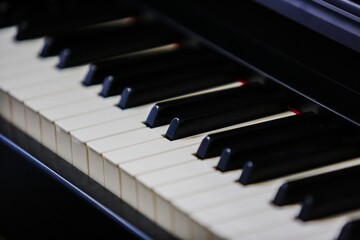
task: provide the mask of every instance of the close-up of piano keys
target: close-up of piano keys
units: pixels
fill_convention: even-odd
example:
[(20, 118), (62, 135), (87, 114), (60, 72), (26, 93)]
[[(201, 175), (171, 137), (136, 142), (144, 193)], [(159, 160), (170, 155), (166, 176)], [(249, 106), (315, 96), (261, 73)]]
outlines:
[[(153, 9), (151, 2), (111, 1), (107, 4), (90, 4), (86, 7), (86, 1), (44, 1), (30, 3), (2, 3), (16, 13), (0, 19), (0, 92), (1, 140), (3, 144), (26, 149), (32, 154), (30, 144), (56, 155), (55, 159), (48, 160), (34, 157), (71, 186), (76, 186), (94, 208), (101, 208), (115, 219), (122, 218), (122, 223), (133, 238), (150, 239), (176, 238), (185, 239), (332, 239), (346, 240), (359, 238), (360, 201), (356, 183), (360, 170), (360, 137), (356, 106), (360, 102), (349, 102), (355, 109), (343, 112), (332, 100), (323, 102), (285, 82), (273, 78), (271, 67), (262, 67), (259, 54), (259, 66), (250, 64), (244, 51), (244, 60), (230, 57), (213, 44)], [(141, 214), (139, 221), (117, 214), (123, 206)], [(0, 238), (19, 238), (15, 233), (0, 225)], [(331, 79), (321, 73), (321, 65), (311, 80)], [(26, 136), (31, 143), (22, 144), (17, 135)], [(1, 157), (1, 168), (6, 170), (8, 158)], [(241, 3), (244, 7), (255, 8), (260, 3)], [(324, 86), (322, 91), (332, 93), (331, 86)], [(281, 77), (293, 69), (283, 68)], [(106, 206), (109, 195), (114, 205)], [(314, 85), (314, 90), (307, 90), (309, 94), (318, 94)], [(101, 189), (92, 195), (91, 188)], [(64, 169), (71, 171), (63, 176)], [(144, 228), (145, 221), (152, 222)], [(98, 233), (102, 229), (91, 229)], [(352, 93), (358, 96), (355, 88)], [(79, 179), (72, 177), (73, 172)], [(268, 57), (264, 51), (264, 60)]]

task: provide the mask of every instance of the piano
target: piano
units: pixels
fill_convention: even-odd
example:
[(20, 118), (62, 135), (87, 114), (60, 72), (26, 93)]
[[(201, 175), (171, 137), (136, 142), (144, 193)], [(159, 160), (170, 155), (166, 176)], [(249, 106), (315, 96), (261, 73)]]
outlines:
[(360, 86), (358, 76), (360, 41), (360, 6), (358, 1), (342, 0), (207, 1), (173, 0), (50, 1), (40, 0), (30, 2), (1, 0), (0, 9), (0, 239), (62, 239), (66, 238), (133, 239), (360, 239), (360, 192), (357, 185), (360, 174)]

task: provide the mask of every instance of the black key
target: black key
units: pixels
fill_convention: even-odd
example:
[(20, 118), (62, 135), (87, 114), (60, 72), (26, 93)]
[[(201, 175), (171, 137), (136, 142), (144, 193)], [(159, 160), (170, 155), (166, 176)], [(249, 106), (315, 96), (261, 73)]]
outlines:
[[(106, 97), (117, 95), (120, 95), (125, 88), (146, 88), (166, 84), (171, 86), (180, 80), (182, 75), (185, 79), (189, 76), (196, 75), (206, 72), (210, 69), (217, 69), (223, 66), (227, 71), (228, 66), (224, 66), (228, 62), (224, 62), (221, 58), (209, 57), (207, 58), (203, 55), (199, 58), (194, 57), (193, 59), (175, 64), (164, 69), (159, 68), (158, 70), (149, 68), (147, 73), (145, 70), (135, 71), (138, 69), (133, 69), (133, 72), (129, 71), (127, 75), (123, 74), (115, 76), (107, 76), (103, 84), (103, 87), (100, 93), (101, 96)], [(156, 94), (155, 91), (152, 91), (152, 96)], [(147, 101), (144, 97), (141, 101)], [(186, 85), (186, 80), (182, 83)], [(173, 92), (169, 91), (169, 95)]]
[(338, 240), (356, 240), (360, 239), (360, 219), (356, 219), (358, 220), (353, 220), (348, 222), (343, 226), (337, 239)]
[(339, 136), (342, 132), (342, 128), (333, 125), (325, 126), (315, 126), (308, 131), (304, 133), (300, 132), (296, 134), (293, 134), (293, 137), (283, 142), (281, 141), (270, 142), (266, 141), (265, 142), (260, 139), (254, 139), (254, 141), (248, 141), (242, 142), (242, 144), (234, 145), (223, 150), (220, 160), (217, 166), (217, 169), (223, 172), (243, 168), (244, 164), (249, 160), (258, 157), (264, 157), (273, 154), (289, 151), (292, 149), (296, 149), (303, 145), (310, 144), (316, 144), (324, 139), (329, 140), (328, 136)]
[(360, 156), (360, 150), (359, 146), (360, 142), (360, 137), (334, 139), (330, 138), (314, 144), (307, 143), (298, 147), (284, 148), (283, 152), (275, 152), (266, 156), (256, 157), (252, 158), (245, 163), (239, 181), (243, 184), (249, 184), (268, 180), (295, 173), (320, 167), (354, 158)]
[(202, 141), (196, 154), (201, 159), (214, 157), (220, 155), (222, 150), (227, 147), (245, 144), (256, 141), (267, 142), (282, 141), (293, 137), (293, 133), (301, 133), (305, 134), (310, 127), (320, 125), (320, 117), (311, 112), (301, 114), (265, 122), (249, 126), (208, 135)]
[(107, 21), (123, 18), (134, 14), (134, 10), (130, 9), (127, 5), (121, 3), (115, 0), (111, 0), (104, 2), (96, 1), (74, 0), (54, 0), (50, 1), (34, 1), (24, 4), (26, 6), (23, 10), (21, 20), (18, 26), (16, 38), (18, 40), (22, 40), (36, 38), (47, 35), (67, 31), (70, 29)]
[(124, 109), (154, 102), (160, 100), (178, 96), (213, 87), (236, 81), (236, 74), (237, 70), (232, 67), (234, 66), (228, 66), (220, 67), (212, 66), (205, 69), (201, 69), (188, 72), (183, 72), (173, 76), (162, 78), (155, 83), (150, 81), (137, 87), (131, 87), (125, 88), (121, 95), (122, 96), (118, 106)]
[(44, 57), (55, 56), (59, 54), (64, 48), (72, 48), (86, 45), (95, 44), (100, 44), (107, 38), (113, 37), (114, 39), (118, 38), (120, 34), (124, 35), (133, 33), (141, 30), (146, 27), (142, 24), (135, 24), (136, 20), (127, 20), (121, 19), (114, 21), (108, 22), (92, 25), (64, 32), (46, 37), (44, 44), (39, 54), (40, 57)]
[(310, 195), (317, 192), (327, 191), (331, 188), (337, 185), (346, 183), (351, 181), (356, 182), (360, 181), (360, 166), (355, 166), (347, 168), (310, 177), (292, 181), (287, 182), (281, 185), (273, 201), (274, 204), (280, 206), (291, 204), (302, 201), (306, 195)]
[(251, 96), (254, 98), (259, 98), (267, 92), (265, 87), (258, 84), (247, 84), (247, 85), (240, 87), (203, 94), (193, 96), (170, 101), (163, 102), (155, 104), (151, 110), (146, 120), (146, 125), (152, 128), (164, 125), (169, 124), (173, 118), (180, 117), (187, 117), (194, 116), (216, 112), (218, 108), (222, 107), (225, 108), (229, 108), (236, 101), (243, 102), (243, 99)]
[(80, 65), (110, 57), (144, 50), (169, 44), (183, 40), (179, 34), (164, 27), (158, 25), (154, 26), (150, 25), (144, 25), (140, 26), (136, 26), (129, 28), (114, 35), (107, 35), (102, 39), (95, 42), (91, 42), (88, 44), (66, 48), (60, 52), (58, 67), (61, 68), (70, 67)]
[(286, 110), (286, 97), (278, 95), (260, 98), (252, 101), (250, 100), (237, 104), (232, 103), (234, 108), (225, 111), (223, 108), (219, 108), (218, 112), (195, 117), (183, 118), (177, 118), (173, 119), (166, 133), (166, 137), (171, 140), (174, 140), (221, 128), (255, 119), (282, 112)]
[(360, 208), (360, 189), (357, 184), (353, 182), (348, 183), (344, 184), (333, 187), (326, 192), (314, 193), (310, 195), (306, 196), (302, 203), (300, 212), (298, 216), (299, 219), (305, 221), (313, 220), (325, 217), (328, 217), (337, 214), (342, 213)]
[(201, 48), (184, 46), (180, 45), (178, 48), (167, 51), (125, 57), (121, 57), (97, 62), (91, 64), (88, 72), (83, 82), (84, 85), (88, 86), (101, 83), (106, 76), (127, 76), (135, 74), (141, 74), (148, 73), (162, 69), (165, 69), (189, 61), (205, 59), (215, 56), (214, 54)]

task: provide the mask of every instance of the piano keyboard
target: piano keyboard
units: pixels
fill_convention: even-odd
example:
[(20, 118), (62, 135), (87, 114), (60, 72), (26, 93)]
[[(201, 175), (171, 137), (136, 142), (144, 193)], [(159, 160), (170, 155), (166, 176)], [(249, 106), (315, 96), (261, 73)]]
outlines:
[(11, 40), (17, 33), (14, 27), (0, 29), (0, 113), (3, 118), (80, 170), (173, 235), (183, 239), (337, 239), (344, 224), (360, 217), (359, 191), (349, 182), (359, 178), (360, 137), (351, 127), (314, 112), (297, 111), (292, 104), (290, 93), (257, 77), (249, 71), (175, 31), (157, 23), (148, 23), (135, 16), (122, 20), (80, 28), (64, 33), (52, 33), (45, 39), (34, 39), (16, 42)]

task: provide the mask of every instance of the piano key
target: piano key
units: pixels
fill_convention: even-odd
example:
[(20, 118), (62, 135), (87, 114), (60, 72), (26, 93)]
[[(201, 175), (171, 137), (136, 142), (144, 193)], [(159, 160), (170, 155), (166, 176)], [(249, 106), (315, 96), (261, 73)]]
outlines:
[(129, 27), (135, 22), (135, 18), (130, 17), (122, 19), (86, 26), (72, 30), (64, 31), (54, 35), (48, 36), (44, 39), (44, 44), (40, 51), (39, 56), (44, 57), (56, 56), (65, 48), (73, 47), (96, 42), (99, 41), (99, 44), (106, 37), (117, 34), (122, 31), (123, 31)]
[(158, 224), (166, 229), (170, 230), (174, 228), (174, 223), (172, 219), (173, 210), (171, 204), (172, 201), (179, 198), (189, 196), (193, 194), (204, 192), (213, 189), (224, 187), (234, 181), (232, 179), (228, 178), (217, 172), (212, 170), (210, 173), (198, 176), (194, 178), (184, 180), (172, 183), (173, 184), (159, 185), (158, 187), (154, 187), (153, 190), (156, 196), (155, 202), (155, 220)]
[[(325, 142), (320, 142), (321, 146), (314, 147), (310, 145), (306, 145), (284, 154), (280, 153), (281, 154), (267, 155), (266, 157), (252, 158), (244, 164), (243, 171), (239, 179), (242, 184), (248, 184), (256, 182), (263, 181), (290, 174), (291, 173), (303, 171), (337, 162), (344, 161), (360, 156), (360, 151), (358, 148), (360, 142), (359, 137), (355, 137), (341, 141)], [(281, 168), (277, 167), (281, 165)]]
[(289, 138), (294, 132), (302, 131), (307, 128), (313, 125), (317, 126), (320, 124), (318, 116), (311, 112), (296, 115), (292, 114), (288, 117), (283, 118), (258, 124), (245, 128), (235, 129), (230, 131), (209, 135), (204, 138), (196, 154), (199, 158), (203, 159), (212, 157), (219, 156), (224, 148), (234, 145), (247, 143), (252, 140), (262, 139), (263, 142), (270, 142), (279, 141), (284, 135), (285, 139)]
[[(14, 27), (4, 27), (6, 28), (1, 28), (0, 31), (0, 40), (5, 44), (9, 42), (8, 40), (12, 38), (16, 33), (16, 28)], [(2, 45), (0, 48), (1, 51), (2, 47)]]
[(24, 40), (36, 38), (46, 35), (66, 31), (69, 29), (80, 27), (110, 20), (123, 18), (134, 13), (134, 10), (130, 9), (122, 4), (112, 2), (107, 2), (107, 4), (96, 4), (92, 3), (80, 4), (77, 2), (74, 4), (65, 3), (65, 6), (58, 3), (56, 8), (43, 2), (41, 6), (42, 11), (38, 12), (39, 5), (27, 6), (25, 10), (27, 16), (21, 20), (18, 24), (16, 38), (18, 40)]
[[(110, 122), (110, 121), (127, 117), (132, 116), (132, 115), (126, 113), (120, 109), (115, 107), (111, 107), (102, 110), (88, 113), (61, 120), (55, 122), (56, 128), (56, 134), (57, 154), (69, 161), (71, 160), (71, 143), (70, 132), (78, 129), (93, 126), (101, 123)], [(143, 110), (146, 111), (146, 109)]]
[(159, 26), (145, 25), (134, 29), (130, 29), (127, 33), (126, 29), (123, 34), (122, 30), (117, 34), (106, 36), (100, 41), (92, 42), (88, 44), (66, 48), (61, 51), (59, 57), (58, 67), (62, 68), (80, 65), (110, 57), (129, 53), (166, 45), (182, 40), (180, 36), (175, 32), (170, 31)]
[[(188, 196), (184, 198), (180, 198), (172, 202), (175, 207), (175, 228), (188, 229), (187, 235), (194, 231), (193, 220), (194, 222), (192, 215), (200, 211), (206, 213), (207, 209), (211, 209), (216, 206), (220, 206), (237, 202), (242, 199), (252, 198), (256, 199), (259, 194), (266, 194), (268, 195), (262, 198), (262, 204), (266, 205), (271, 199), (277, 188), (285, 181), (304, 178), (340, 169), (359, 164), (360, 159), (355, 159), (352, 161), (340, 163), (313, 170), (288, 176), (284, 178), (266, 182), (255, 184), (250, 187), (234, 183), (222, 189), (216, 189), (206, 192), (195, 194), (192, 196)], [(219, 216), (215, 214), (208, 216), (204, 216), (203, 220), (199, 219), (195, 220), (201, 225), (195, 228), (200, 231), (204, 227), (200, 227), (203, 223), (211, 221), (213, 225), (204, 225), (208, 228), (216, 227), (220, 224), (224, 224), (229, 221), (238, 219), (238, 216), (234, 215), (233, 211), (228, 211), (224, 216), (227, 220), (220, 221)], [(290, 212), (286, 213), (284, 217), (288, 219), (292, 219), (298, 211), (293, 208)], [(270, 208), (275, 214), (278, 209)]]
[(355, 181), (359, 178), (360, 174), (360, 166), (356, 166), (347, 168), (336, 171), (323, 174), (319, 175), (309, 178), (301, 179), (289, 182), (284, 183), (279, 189), (273, 201), (274, 204), (281, 206), (298, 202), (302, 201), (305, 196), (318, 191), (321, 191), (325, 185), (332, 186), (336, 186), (337, 183), (341, 184), (344, 182), (348, 182), (350, 178)]
[[(13, 38), (15, 34), (11, 36), (3, 36), (1, 33), (3, 40), (1, 40), (2, 43), (0, 49), (1, 52), (10, 56), (14, 53), (23, 52), (28, 53), (29, 51), (33, 53), (31, 54), (36, 54), (36, 51), (38, 51), (43, 43), (41, 39), (36, 39), (29, 41), (19, 42), (13, 41), (12, 37)], [(9, 32), (9, 34), (13, 34), (16, 30), (13, 26)], [(16, 56), (19, 57), (21, 56)]]
[(306, 196), (303, 200), (301, 204), (301, 209), (299, 213), (298, 218), (304, 221), (307, 221), (331, 216), (337, 214), (354, 210), (359, 209), (360, 205), (359, 204), (360, 195), (359, 191), (356, 187), (352, 186), (353, 182), (351, 181), (336, 185), (326, 191), (316, 192)]
[(11, 95), (10, 103), (12, 107), (11, 116), (12, 121), (13, 119), (13, 124), (26, 132), (25, 108), (24, 101), (38, 97), (47, 95), (80, 86), (77, 79), (69, 78), (64, 78), (60, 81), (48, 81), (43, 83), (28, 87), (17, 88), (9, 92), (10, 97)]
[(120, 177), (120, 181), (121, 187), (120, 187), (122, 199), (125, 199), (131, 206), (137, 207), (138, 203), (137, 196), (137, 192), (133, 190), (136, 189), (136, 181), (135, 177), (147, 173), (184, 163), (197, 159), (192, 155), (188, 153), (192, 151), (193, 147), (191, 146), (163, 153), (153, 156), (147, 157), (137, 160), (132, 161), (128, 163), (122, 164), (121, 169)]
[(225, 108), (230, 103), (241, 97), (244, 98), (251, 96), (257, 97), (256, 93), (260, 94), (263, 93), (264, 89), (263, 87), (257, 84), (251, 84), (238, 88), (243, 85), (240, 81), (239, 86), (230, 89), (226, 89), (221, 91), (204, 94), (176, 100), (157, 103), (151, 110), (146, 120), (146, 124), (150, 127), (155, 127), (167, 124), (169, 124), (173, 118), (183, 116), (192, 116), (201, 115), (205, 113), (210, 113), (221, 107)]
[(26, 102), (25, 103), (25, 116), (26, 124), (25, 122), (26, 129), (26, 133), (37, 141), (41, 142), (41, 134), (40, 117), (38, 113), (41, 110), (47, 109), (53, 107), (60, 106), (66, 104), (93, 97), (98, 93), (100, 87), (96, 86), (95, 87), (89, 88), (85, 90), (79, 87), (78, 88), (70, 89), (67, 91), (57, 93), (50, 96), (44, 97), (39, 99), (39, 98), (32, 99)]
[(337, 239), (340, 240), (347, 240), (358, 239), (360, 235), (360, 220), (356, 219), (353, 219), (348, 222), (342, 227)]
[(11, 76), (16, 75), (24, 74), (49, 68), (53, 67), (55, 64), (56, 60), (51, 58), (52, 59), (47, 59), (43, 61), (40, 62), (43, 64), (38, 64), (40, 63), (36, 61), (30, 62), (27, 64), (25, 64), (18, 68), (16, 65), (17, 64), (10, 64), (12, 65), (8, 67), (3, 69), (2, 70), (0, 73), (0, 79), (4, 79)]
[(117, 149), (124, 149), (124, 148), (152, 141), (153, 140), (159, 139), (163, 136), (161, 136), (162, 129), (151, 130), (144, 128), (139, 129), (130, 132), (119, 134), (112, 136), (93, 141), (87, 143), (89, 151), (88, 157), (89, 159), (90, 169), (89, 174), (96, 180), (103, 185), (104, 183), (103, 175), (98, 173), (96, 167), (101, 161), (98, 160), (102, 158), (101, 156), (107, 152)]
[(184, 44), (171, 44), (164, 48), (159, 48), (149, 52), (144, 52), (141, 54), (136, 54), (114, 58), (97, 62), (91, 64), (90, 68), (83, 82), (86, 86), (102, 82), (105, 77), (110, 75), (115, 76), (121, 75), (122, 76), (127, 76), (142, 73), (142, 74), (165, 69), (169, 67), (175, 66), (189, 61), (205, 59), (214, 55), (202, 49)]
[[(39, 69), (39, 70), (12, 76), (13, 77), (9, 77), (2, 81), (0, 79), (0, 95), (2, 100), (1, 103), (3, 107), (0, 114), (9, 120), (11, 119), (10, 102), (12, 97), (8, 92), (17, 92), (17, 96), (22, 99), (37, 95), (41, 92), (37, 91), (37, 93), (30, 93), (33, 95), (29, 95), (27, 89), (32, 89), (38, 87), (42, 89), (42, 93), (46, 92), (42, 83), (51, 84), (50, 82), (61, 81), (68, 81), (67, 79), (72, 77), (76, 78), (80, 76), (83, 72), (85, 68), (77, 68), (65, 71), (60, 73), (60, 72), (54, 69), (50, 68), (46, 68), (44, 69)], [(23, 95), (25, 96), (19, 96), (19, 94)], [(24, 88), (26, 90), (20, 90)]]
[[(138, 194), (139, 204), (138, 206), (141, 212), (142, 212), (147, 216), (153, 219), (154, 217), (153, 207), (155, 203), (153, 200), (147, 200), (152, 198), (153, 193), (148, 190), (168, 183), (175, 182), (182, 179), (189, 179), (189, 178), (209, 173), (213, 170), (208, 166), (199, 162), (195, 161), (193, 162), (185, 163), (177, 166), (171, 167), (151, 173), (145, 174), (138, 177), (138, 181), (142, 183), (138, 185)], [(147, 201), (143, 201), (146, 199)]]
[(209, 131), (215, 128), (224, 127), (241, 122), (249, 121), (254, 119), (263, 117), (275, 114), (286, 111), (286, 105), (282, 102), (284, 99), (278, 96), (273, 96), (275, 97), (264, 98), (259, 101), (248, 102), (243, 105), (237, 105), (237, 107), (230, 110), (219, 109), (219, 112), (201, 116), (197, 117), (183, 118), (176, 118), (172, 120), (168, 129), (166, 133), (166, 137), (171, 140), (173, 140), (201, 133), (207, 131)]
[[(188, 79), (196, 77), (202, 74), (207, 74), (214, 70), (218, 72), (220, 68), (224, 66), (224, 63), (218, 59), (209, 57), (205, 58), (204, 55), (201, 61), (195, 57), (190, 59), (185, 62), (176, 64), (172, 66), (168, 66), (164, 69), (157, 70), (154, 68), (150, 71), (143, 73), (139, 71), (126, 74), (126, 72), (116, 75), (111, 75), (106, 77), (103, 83), (103, 88), (100, 94), (105, 97), (121, 94), (123, 96), (128, 96), (122, 93), (124, 89), (129, 88), (136, 90), (137, 88), (150, 91), (152, 92), (150, 98), (147, 97), (137, 105), (149, 103), (157, 100), (171, 97), (175, 95), (169, 86), (177, 84), (180, 80), (183, 85), (190, 85), (189, 88), (194, 85), (188, 83)], [(154, 90), (148, 89), (154, 86), (158, 86), (164, 84), (163, 88), (169, 88), (168, 94), (163, 96), (158, 96), (158, 99), (150, 99), (156, 94)], [(225, 81), (218, 80), (219, 85), (226, 83)], [(230, 70), (227, 66), (226, 70)], [(190, 89), (194, 91), (198, 89)], [(140, 98), (142, 96), (136, 96)], [(192, 91), (187, 91), (186, 93)], [(179, 90), (180, 94), (181, 90)]]
[[(307, 239), (315, 236), (322, 232), (328, 231), (332, 231), (334, 237), (335, 235), (336, 237), (334, 229), (340, 225), (341, 225), (342, 221), (330, 221), (325, 224), (320, 224), (322, 223), (317, 224), (301, 225), (296, 223), (288, 224), (284, 221), (278, 225), (272, 228), (269, 228), (264, 231), (258, 231), (253, 233), (246, 236), (235, 236), (231, 239), (242, 239), (251, 240), (267, 238), (274, 239), (299, 239), (299, 240), (303, 239)], [(267, 216), (262, 216), (265, 217)]]
[(54, 152), (57, 152), (56, 145), (56, 132), (55, 121), (57, 121), (71, 117), (95, 111), (99, 111), (113, 106), (118, 101), (118, 97), (114, 97), (106, 100), (96, 98), (88, 100), (89, 99), (79, 101), (75, 103), (68, 104), (50, 109), (42, 110), (40, 111), (41, 133), (42, 144)]
[(143, 117), (137, 115), (130, 118), (126, 118), (113, 121), (81, 129), (77, 130), (71, 132), (71, 145), (72, 157), (71, 161), (73, 165), (85, 173), (89, 175), (88, 156), (88, 149), (87, 143), (93, 141), (106, 137), (139, 129), (145, 128), (145, 125), (140, 122), (143, 120)]
[(334, 137), (342, 134), (343, 129), (338, 126), (334, 125), (329, 125), (321, 126), (310, 129), (310, 131), (304, 134), (300, 132), (301, 133), (294, 134), (293, 137), (283, 142), (268, 142), (256, 141), (252, 142), (235, 145), (225, 149), (222, 153), (217, 169), (221, 171), (228, 171), (236, 169), (243, 168), (244, 164), (250, 160), (254, 158), (264, 156), (285, 153), (290, 153), (294, 149), (305, 149), (305, 146), (314, 145), (313, 147), (320, 142), (328, 142), (332, 140), (334, 141)]
[(121, 94), (122, 98), (118, 105), (119, 107), (124, 109), (156, 101), (197, 91), (237, 81), (231, 68), (225, 67), (216, 68), (214, 65), (212, 69), (199, 69), (200, 71), (194, 69), (193, 71), (180, 73), (179, 75), (173, 76), (164, 76), (164, 78), (159, 79), (159, 82), (155, 82), (147, 85), (131, 86), (124, 89)]

